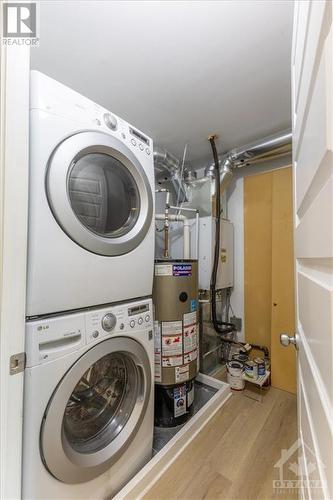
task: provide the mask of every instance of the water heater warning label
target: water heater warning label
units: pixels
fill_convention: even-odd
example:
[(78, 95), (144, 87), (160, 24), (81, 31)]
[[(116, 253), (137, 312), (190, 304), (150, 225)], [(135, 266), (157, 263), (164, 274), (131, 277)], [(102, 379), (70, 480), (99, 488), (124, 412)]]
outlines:
[(162, 322), (162, 335), (181, 335), (182, 333), (182, 321), (170, 321), (166, 322)]
[(192, 311), (194, 312), (186, 313), (183, 316), (183, 321), (184, 327), (196, 324), (197, 320), (197, 315), (196, 311)]
[(155, 265), (155, 276), (172, 276), (173, 272), (173, 266), (170, 264), (162, 264), (160, 265)]
[(163, 334), (162, 341), (162, 355), (165, 356), (181, 355), (182, 353), (182, 336), (180, 335), (164, 336)]
[(179, 356), (174, 356), (162, 357), (162, 366), (163, 368), (167, 368), (177, 366), (181, 366), (183, 363), (183, 356), (181, 355), (177, 355)]
[(195, 325), (190, 325), (192, 326), (188, 326), (184, 327), (184, 353), (187, 353), (192, 351), (196, 349), (197, 347), (197, 326)]
[(162, 380), (162, 375), (161, 358), (162, 360), (161, 354), (162, 356), (161, 349), (161, 327), (159, 322), (155, 321), (154, 324), (154, 353), (155, 375), (155, 382), (161, 382)]
[(185, 385), (181, 387), (174, 388), (174, 395), (173, 393), (174, 399), (174, 417), (178, 417), (186, 413), (186, 389)]
[(178, 264), (172, 266), (173, 276), (192, 276), (192, 265), (190, 264)]
[(197, 350), (195, 350), (189, 353), (185, 354), (184, 355), (184, 364), (188, 364), (197, 359)]
[(189, 366), (181, 366), (175, 368), (175, 381), (178, 383), (186, 381), (189, 379)]

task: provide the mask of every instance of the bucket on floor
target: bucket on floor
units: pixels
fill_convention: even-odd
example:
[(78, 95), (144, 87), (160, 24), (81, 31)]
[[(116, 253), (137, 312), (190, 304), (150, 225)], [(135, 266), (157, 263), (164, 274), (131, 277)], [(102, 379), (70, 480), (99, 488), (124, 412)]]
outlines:
[(227, 363), (227, 380), (230, 385), (231, 389), (239, 391), (243, 390), (245, 386), (245, 382), (242, 377), (244, 370), (244, 365), (242, 362), (235, 360), (231, 360), (231, 361)]

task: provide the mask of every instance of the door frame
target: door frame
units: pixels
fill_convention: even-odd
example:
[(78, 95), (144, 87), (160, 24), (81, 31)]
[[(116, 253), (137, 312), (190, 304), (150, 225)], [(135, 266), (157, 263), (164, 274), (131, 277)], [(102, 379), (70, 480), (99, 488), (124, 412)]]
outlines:
[[(1, 45), (0, 116), (0, 226), (1, 230), (0, 243), (0, 379), (1, 386), (0, 401), (1, 440), (0, 445), (0, 498), (21, 499), (22, 427), (24, 369), (22, 372), (19, 364), (17, 371), (10, 375), (10, 357), (25, 352), (25, 316), (28, 200), (29, 129), (29, 90), (30, 50), (28, 46), (9, 46)], [(2, 13), (2, 1), (0, 5)]]

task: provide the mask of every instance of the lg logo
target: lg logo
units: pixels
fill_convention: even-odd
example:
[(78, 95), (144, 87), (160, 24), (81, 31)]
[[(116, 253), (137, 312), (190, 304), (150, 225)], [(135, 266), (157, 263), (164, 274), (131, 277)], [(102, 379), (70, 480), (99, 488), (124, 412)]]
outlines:
[(36, 3), (5, 3), (3, 6), (3, 18), (4, 22), (3, 31), (3, 36), (9, 38), (13, 37), (28, 38), (36, 38)]

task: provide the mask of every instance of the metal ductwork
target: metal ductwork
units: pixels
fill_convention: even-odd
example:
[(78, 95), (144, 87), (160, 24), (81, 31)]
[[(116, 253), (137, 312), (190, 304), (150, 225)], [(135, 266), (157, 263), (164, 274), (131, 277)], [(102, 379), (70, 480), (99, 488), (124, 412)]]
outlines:
[(222, 163), (222, 167), (220, 170), (220, 186), (221, 192), (225, 191), (229, 185), (233, 176), (232, 167), (233, 169), (232, 163), (228, 158)]
[[(221, 187), (221, 193), (226, 189), (230, 182), (233, 174), (233, 169), (254, 164), (257, 164), (273, 160), (291, 153), (292, 134), (290, 130), (287, 130), (253, 142), (244, 146), (231, 150), (229, 153), (219, 156)], [(210, 176), (214, 175), (214, 164), (210, 163), (205, 170), (205, 175)]]
[[(232, 178), (234, 168), (253, 165), (273, 160), (287, 155), (291, 153), (292, 134), (290, 130), (286, 130), (253, 142), (241, 147), (233, 149), (229, 153), (219, 156), (221, 187), (221, 193), (227, 188)], [(154, 151), (154, 163), (157, 181), (162, 180), (168, 180), (172, 185), (175, 191), (179, 196), (179, 203), (188, 201), (186, 190), (181, 174), (181, 161), (163, 148), (156, 148)], [(214, 163), (209, 163), (205, 170), (205, 177), (210, 176), (214, 176)], [(192, 185), (200, 183), (200, 181), (188, 179), (187, 184)]]
[(160, 148), (154, 148), (154, 165), (156, 173), (157, 181), (162, 178), (167, 177), (174, 189), (178, 196), (178, 199), (180, 203), (187, 201), (187, 196), (183, 182), (181, 178), (181, 164), (180, 160), (164, 149)]
[(275, 134), (233, 150), (227, 155), (227, 159), (231, 160), (234, 167), (239, 167), (251, 164), (255, 161), (257, 163), (261, 161), (265, 161), (287, 155), (291, 152), (292, 134), (290, 130), (286, 130), (277, 134)]
[(172, 172), (175, 170), (179, 169), (180, 165), (180, 161), (174, 156), (170, 153), (164, 149), (156, 147), (154, 150), (154, 164), (160, 165), (161, 166), (165, 168), (170, 172)]

